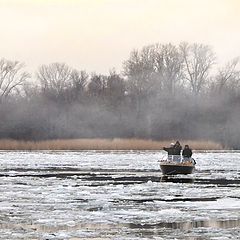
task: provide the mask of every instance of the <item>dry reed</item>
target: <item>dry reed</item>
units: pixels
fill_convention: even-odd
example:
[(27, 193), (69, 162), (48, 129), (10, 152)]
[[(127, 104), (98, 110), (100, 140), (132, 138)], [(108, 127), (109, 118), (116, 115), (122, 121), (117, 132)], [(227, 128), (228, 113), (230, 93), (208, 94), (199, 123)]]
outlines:
[[(160, 150), (165, 146), (169, 146), (171, 141), (158, 141), (139, 139), (60, 139), (54, 140), (36, 141), (26, 141), (6, 139), (2, 139), (0, 142), (0, 150)], [(187, 141), (183, 140), (179, 142), (181, 142), (182, 146), (189, 144), (192, 149), (197, 150), (218, 150), (223, 149), (221, 144), (211, 141), (193, 141), (189, 140)]]

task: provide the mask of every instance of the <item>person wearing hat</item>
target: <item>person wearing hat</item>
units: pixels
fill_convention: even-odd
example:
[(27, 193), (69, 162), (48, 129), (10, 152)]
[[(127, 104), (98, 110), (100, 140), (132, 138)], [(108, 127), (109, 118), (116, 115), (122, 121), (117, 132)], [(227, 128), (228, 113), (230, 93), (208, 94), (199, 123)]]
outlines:
[(174, 148), (175, 152), (174, 150), (174, 155), (179, 155), (180, 157), (181, 153), (182, 147), (179, 141), (175, 141), (177, 142), (174, 144)]
[(181, 153), (182, 147), (179, 141), (176, 141), (176, 142), (173, 147), (174, 151), (173, 149), (173, 156), (174, 154), (173, 159), (174, 161), (180, 163), (181, 161)]
[(168, 160), (172, 160), (172, 159), (175, 151), (174, 146), (176, 144), (172, 143), (171, 142), (170, 147), (163, 147), (163, 150), (167, 151), (168, 155)]

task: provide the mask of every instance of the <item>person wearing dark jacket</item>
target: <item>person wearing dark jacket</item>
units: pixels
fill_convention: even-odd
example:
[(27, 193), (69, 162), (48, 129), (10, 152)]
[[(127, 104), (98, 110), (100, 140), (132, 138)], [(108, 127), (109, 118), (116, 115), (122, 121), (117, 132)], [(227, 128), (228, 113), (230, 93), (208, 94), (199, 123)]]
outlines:
[(181, 146), (179, 141), (176, 141), (175, 145), (173, 147), (174, 150), (172, 151), (174, 152), (173, 155), (173, 161), (177, 162), (178, 163), (182, 162), (181, 161), (181, 154), (182, 146)]
[(172, 155), (174, 155), (174, 143), (172, 143), (171, 142), (170, 147), (163, 147), (163, 151), (164, 149), (168, 154), (168, 160), (172, 160)]
[(183, 148), (182, 156), (185, 158), (191, 158), (192, 154), (192, 151), (189, 147), (189, 145), (185, 145), (184, 150)]
[(176, 162), (180, 162), (181, 160), (181, 156), (180, 158), (182, 148), (178, 140), (175, 144), (173, 143), (171, 143), (170, 147), (166, 148), (165, 146), (163, 149), (168, 152), (168, 160), (172, 160)]
[(174, 146), (174, 154), (172, 155), (181, 155), (182, 146), (181, 146), (179, 141), (176, 141), (175, 145)]

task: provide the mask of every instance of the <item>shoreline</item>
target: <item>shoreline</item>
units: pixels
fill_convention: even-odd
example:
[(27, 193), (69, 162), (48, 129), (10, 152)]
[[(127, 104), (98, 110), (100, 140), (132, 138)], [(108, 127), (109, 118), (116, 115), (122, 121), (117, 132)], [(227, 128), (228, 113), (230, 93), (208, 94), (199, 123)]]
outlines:
[[(54, 140), (32, 141), (17, 140), (7, 139), (0, 139), (0, 150), (24, 150), (28, 151), (35, 150), (68, 150), (72, 151), (77, 150), (101, 150), (129, 150), (127, 151), (136, 150), (162, 150), (163, 147), (169, 146), (171, 142), (175, 142), (175, 140), (171, 140), (159, 141), (143, 139), (118, 139), (120, 138), (112, 139), (94, 139), (58, 139)], [(219, 143), (213, 141), (201, 140), (179, 140), (183, 148), (186, 143), (194, 150), (224, 150), (223, 146)]]

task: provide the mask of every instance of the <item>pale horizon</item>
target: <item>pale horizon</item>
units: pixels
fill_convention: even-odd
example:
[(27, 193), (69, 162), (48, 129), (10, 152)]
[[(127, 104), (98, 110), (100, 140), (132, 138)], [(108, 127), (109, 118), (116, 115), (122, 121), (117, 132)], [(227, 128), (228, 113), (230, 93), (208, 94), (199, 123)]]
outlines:
[(240, 56), (240, 32), (239, 27), (240, 13), (240, 2), (236, 0), (164, 0), (71, 0), (52, 0), (46, 1), (42, 0), (0, 0), (0, 27), (2, 31), (0, 50), (2, 58), (24, 62), (28, 69), (33, 73), (42, 64), (48, 64), (54, 62), (63, 62), (80, 70), (105, 74), (112, 68), (121, 71), (123, 61), (127, 59), (134, 48), (141, 48), (146, 45), (157, 43), (172, 43), (177, 44), (183, 41), (202, 43), (212, 46), (218, 57), (218, 62), (223, 63)]

